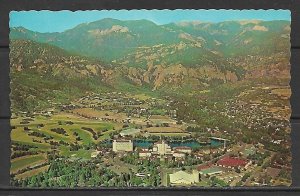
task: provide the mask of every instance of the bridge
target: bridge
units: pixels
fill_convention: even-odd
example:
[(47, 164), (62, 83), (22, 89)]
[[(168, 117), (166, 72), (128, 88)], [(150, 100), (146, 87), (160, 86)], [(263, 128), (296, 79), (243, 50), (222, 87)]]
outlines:
[(229, 140), (224, 138), (212, 137), (208, 137), (211, 139), (223, 141), (231, 141)]
[(226, 147), (226, 142), (229, 141), (230, 141), (230, 140), (223, 138), (213, 137), (209, 137), (209, 138), (214, 140), (223, 141), (224, 145), (224, 150)]

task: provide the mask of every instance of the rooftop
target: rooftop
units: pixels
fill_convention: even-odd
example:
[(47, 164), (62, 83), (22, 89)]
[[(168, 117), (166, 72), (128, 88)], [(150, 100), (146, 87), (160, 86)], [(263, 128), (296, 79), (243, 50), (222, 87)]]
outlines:
[(199, 178), (198, 180), (194, 178), (193, 174), (191, 174), (187, 172), (180, 170), (182, 171), (178, 171), (172, 174), (170, 174), (170, 182), (173, 183), (183, 182), (188, 183), (192, 183), (199, 181)]
[(174, 147), (174, 150), (180, 149), (184, 149), (187, 150), (191, 149), (191, 147), (185, 146), (177, 146), (179, 147)]
[(117, 139), (119, 140), (114, 140), (114, 142), (120, 142), (118, 143), (125, 142), (123, 143), (133, 142), (130, 140), (123, 140)]
[(217, 161), (217, 164), (225, 166), (235, 167), (238, 166), (244, 166), (248, 163), (246, 162), (248, 161), (236, 158), (229, 157), (225, 157)]
[(207, 165), (201, 165), (197, 167), (197, 170), (200, 171), (211, 167), (211, 164)]
[(220, 168), (218, 167), (208, 167), (210, 168), (203, 169), (202, 168), (201, 173), (205, 175), (206, 174), (220, 173), (224, 171)]

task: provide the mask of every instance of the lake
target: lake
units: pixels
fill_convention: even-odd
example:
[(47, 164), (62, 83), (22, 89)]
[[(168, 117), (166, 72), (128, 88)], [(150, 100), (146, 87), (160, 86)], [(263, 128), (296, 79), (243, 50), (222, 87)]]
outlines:
[[(193, 148), (197, 148), (202, 146), (206, 146), (210, 144), (202, 144), (195, 140), (189, 140), (187, 141), (178, 141), (168, 142), (171, 147), (173, 148), (174, 147), (185, 146)], [(134, 146), (135, 147), (148, 148), (152, 146), (154, 142), (150, 141), (136, 140), (133, 142)], [(215, 147), (222, 146), (223, 144), (223, 142), (216, 140), (211, 140), (211, 146)]]

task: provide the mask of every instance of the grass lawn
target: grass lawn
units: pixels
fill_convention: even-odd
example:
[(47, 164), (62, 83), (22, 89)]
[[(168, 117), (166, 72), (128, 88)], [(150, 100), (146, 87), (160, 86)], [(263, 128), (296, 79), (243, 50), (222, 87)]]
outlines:
[(40, 129), (33, 129), (33, 131), (39, 132), (43, 133), (48, 136), (52, 136), (54, 139), (55, 140), (59, 141), (62, 140), (66, 142), (69, 142), (70, 140), (71, 139), (67, 136), (53, 132), (53, 131), (50, 130), (53, 128), (57, 128), (60, 126), (52, 125), (44, 125), (46, 126)]
[(46, 143), (37, 143), (30, 141), (31, 142), (18, 141), (13, 139), (11, 140), (19, 144), (24, 144), (34, 146), (38, 148), (34, 149), (34, 151), (39, 150), (44, 150), (46, 151), (50, 149), (50, 145)]
[(196, 184), (196, 186), (207, 187), (209, 186), (208, 182), (203, 180), (200, 181), (200, 182)]
[(12, 160), (11, 163), (11, 172), (15, 172), (24, 168), (29, 167), (27, 166), (32, 166), (36, 164), (42, 163), (46, 161), (46, 156), (43, 154), (39, 154), (41, 155), (31, 155), (25, 156), (18, 158)]
[[(79, 128), (74, 128), (76, 129), (72, 128), (74, 129), (70, 129), (74, 134), (74, 132), (78, 133), (78, 136), (82, 139), (81, 141), (82, 143), (87, 145), (91, 143), (94, 143), (94, 139), (92, 138), (92, 134), (84, 130)], [(76, 137), (73, 134), (71, 135), (74, 137)]]
[(62, 146), (58, 149), (60, 150), (60, 154), (63, 156), (70, 157), (82, 158), (87, 159), (91, 159), (91, 154), (93, 150), (88, 150), (80, 149), (77, 151), (70, 151), (70, 148), (65, 146)]
[(11, 133), (11, 137), (13, 141), (17, 141), (26, 142), (32, 143), (32, 137), (27, 134), (23, 129), (24, 128), (18, 127), (17, 128), (12, 130)]

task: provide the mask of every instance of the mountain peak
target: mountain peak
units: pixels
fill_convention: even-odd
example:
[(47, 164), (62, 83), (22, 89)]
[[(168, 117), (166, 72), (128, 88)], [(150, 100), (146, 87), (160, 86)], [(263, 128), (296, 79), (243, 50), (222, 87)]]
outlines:
[(238, 24), (244, 25), (251, 24), (255, 24), (256, 25), (262, 22), (262, 20), (242, 20), (238, 21), (240, 23)]
[(181, 21), (174, 23), (178, 26), (183, 26), (181, 27), (190, 26), (196, 26), (200, 24), (203, 24), (210, 23), (212, 22), (208, 22), (196, 20), (194, 21)]

